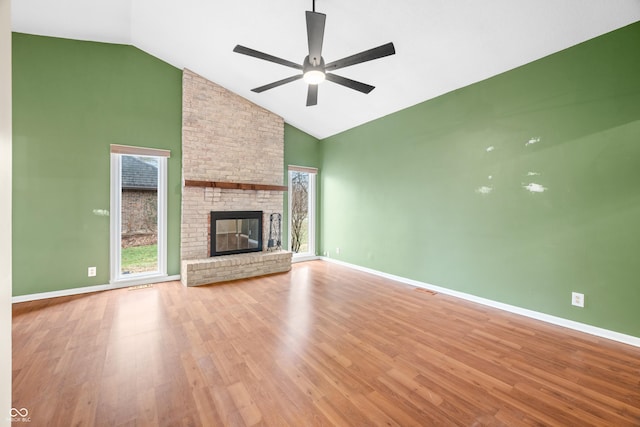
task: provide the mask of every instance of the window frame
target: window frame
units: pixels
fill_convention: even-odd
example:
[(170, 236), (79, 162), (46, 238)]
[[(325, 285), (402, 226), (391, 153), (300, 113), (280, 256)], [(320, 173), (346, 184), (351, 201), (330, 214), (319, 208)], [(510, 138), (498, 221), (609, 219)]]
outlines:
[[(171, 151), (151, 148), (126, 146), (111, 144), (110, 187), (110, 284), (116, 285), (152, 283), (160, 279), (168, 277), (167, 272), (167, 232), (168, 160)], [(121, 267), (121, 234), (122, 184), (121, 180), (122, 172), (122, 159), (123, 155), (152, 157), (156, 158), (158, 162), (157, 215), (158, 251), (158, 267), (156, 271), (123, 275)]]
[(305, 258), (313, 258), (317, 257), (316, 239), (316, 184), (318, 172), (317, 168), (289, 165), (287, 170), (288, 190), (288, 241), (288, 250), (291, 250), (292, 240), (291, 229), (292, 231), (292, 216), (291, 212), (292, 200), (292, 187), (291, 172), (298, 172), (307, 173), (309, 176), (308, 201), (308, 243), (307, 241), (308, 248), (307, 252), (293, 252), (292, 257), (297, 260)]

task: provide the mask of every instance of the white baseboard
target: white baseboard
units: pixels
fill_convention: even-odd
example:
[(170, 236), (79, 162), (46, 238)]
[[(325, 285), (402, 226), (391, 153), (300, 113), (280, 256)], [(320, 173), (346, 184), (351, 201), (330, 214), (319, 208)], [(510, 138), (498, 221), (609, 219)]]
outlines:
[(180, 275), (156, 277), (151, 279), (147, 278), (142, 278), (117, 282), (112, 284), (98, 285), (76, 288), (32, 294), (17, 296), (12, 297), (12, 303), (18, 303), (65, 296), (69, 296), (116, 289), (138, 285), (142, 284), (157, 283), (180, 280)]
[(465, 293), (398, 276), (382, 272), (368, 268), (325, 257), (321, 257), (322, 261), (326, 261), (395, 281), (441, 293), (502, 310), (524, 316), (585, 333), (619, 342), (637, 347), (640, 347), (640, 337), (636, 337), (578, 322), (523, 308), (491, 300)]

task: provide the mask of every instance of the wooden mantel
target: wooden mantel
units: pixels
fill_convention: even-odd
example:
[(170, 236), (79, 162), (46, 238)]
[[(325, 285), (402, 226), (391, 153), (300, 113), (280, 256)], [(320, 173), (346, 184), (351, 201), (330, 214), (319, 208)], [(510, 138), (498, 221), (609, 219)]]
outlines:
[(252, 190), (259, 191), (288, 191), (288, 186), (264, 184), (240, 183), (232, 182), (207, 181), (189, 180), (185, 180), (184, 185), (186, 187), (208, 187), (226, 189)]

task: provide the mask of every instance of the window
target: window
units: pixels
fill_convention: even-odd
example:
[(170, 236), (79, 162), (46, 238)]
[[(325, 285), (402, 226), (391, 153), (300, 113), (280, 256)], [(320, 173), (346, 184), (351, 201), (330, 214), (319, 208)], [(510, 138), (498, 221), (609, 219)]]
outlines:
[(111, 145), (111, 283), (134, 281), (138, 283), (150, 282), (167, 275), (166, 260), (167, 250), (166, 246), (167, 186), (167, 163), (169, 151), (117, 145)]
[(289, 184), (288, 195), (289, 193), (289, 249), (294, 253), (293, 257), (315, 256), (315, 201), (316, 197), (315, 193), (317, 169), (295, 166), (289, 166), (288, 172)]

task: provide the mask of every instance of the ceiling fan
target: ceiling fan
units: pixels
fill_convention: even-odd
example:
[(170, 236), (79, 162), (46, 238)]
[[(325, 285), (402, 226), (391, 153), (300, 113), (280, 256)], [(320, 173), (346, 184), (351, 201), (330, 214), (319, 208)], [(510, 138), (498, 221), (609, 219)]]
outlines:
[(322, 49), (326, 15), (315, 11), (315, 0), (313, 0), (313, 11), (306, 11), (307, 34), (309, 51), (302, 64), (296, 63), (237, 44), (232, 51), (279, 64), (302, 71), (302, 74), (295, 75), (269, 84), (252, 89), (253, 92), (259, 93), (303, 78), (308, 83), (307, 106), (317, 105), (318, 84), (325, 80), (347, 87), (366, 94), (370, 93), (375, 87), (370, 85), (337, 75), (331, 72), (339, 69), (391, 55), (395, 54), (395, 49), (393, 43), (389, 43), (346, 57), (326, 64), (322, 55)]

